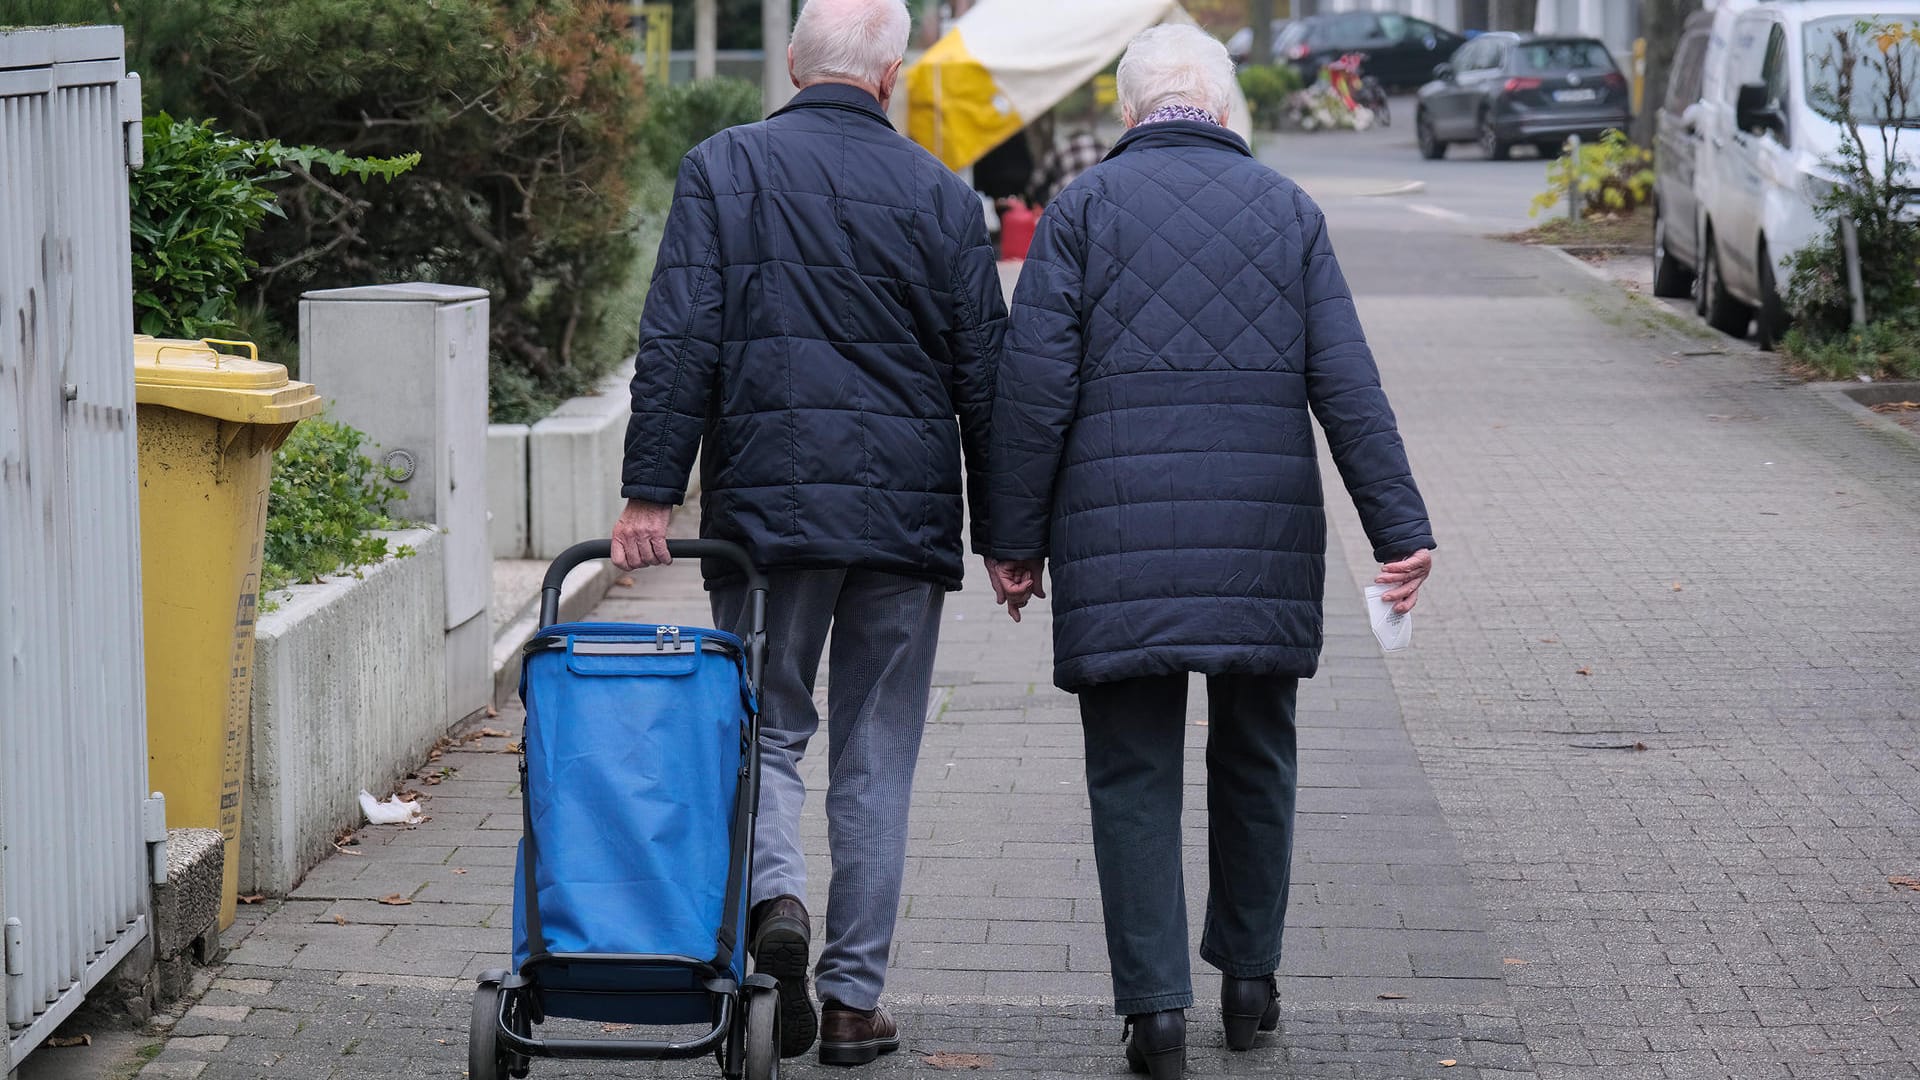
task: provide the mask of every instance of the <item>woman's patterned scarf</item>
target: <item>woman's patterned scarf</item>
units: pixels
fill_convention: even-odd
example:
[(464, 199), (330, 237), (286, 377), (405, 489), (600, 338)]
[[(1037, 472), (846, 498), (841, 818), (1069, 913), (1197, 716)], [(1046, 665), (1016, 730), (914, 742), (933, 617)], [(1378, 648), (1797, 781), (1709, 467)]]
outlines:
[(1141, 125), (1173, 121), (1193, 121), (1218, 126), (1218, 120), (1216, 116), (1201, 108), (1182, 104), (1168, 104), (1155, 109), (1137, 123)]

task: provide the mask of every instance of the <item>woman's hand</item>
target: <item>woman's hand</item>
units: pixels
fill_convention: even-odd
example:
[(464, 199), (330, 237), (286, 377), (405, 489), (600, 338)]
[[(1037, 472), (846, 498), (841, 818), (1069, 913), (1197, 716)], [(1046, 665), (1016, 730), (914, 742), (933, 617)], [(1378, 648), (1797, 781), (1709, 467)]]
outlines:
[(1375, 583), (1396, 586), (1381, 596), (1385, 601), (1394, 605), (1394, 611), (1403, 614), (1412, 611), (1416, 605), (1418, 593), (1430, 573), (1433, 559), (1429, 550), (1420, 549), (1402, 559), (1385, 565), (1375, 579)]
[(995, 592), (996, 603), (1005, 605), (1011, 618), (1017, 623), (1021, 621), (1021, 611), (1030, 599), (1036, 596), (1042, 598), (1046, 596), (1042, 579), (1044, 559), (1000, 561), (989, 557), (984, 560)]

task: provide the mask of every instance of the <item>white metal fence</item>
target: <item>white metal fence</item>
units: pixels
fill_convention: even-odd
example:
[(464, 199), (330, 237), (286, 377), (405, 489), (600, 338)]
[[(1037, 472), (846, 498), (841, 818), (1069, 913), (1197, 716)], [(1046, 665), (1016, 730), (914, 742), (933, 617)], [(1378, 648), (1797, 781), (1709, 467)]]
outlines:
[(145, 806), (146, 763), (133, 384), (127, 166), (138, 147), (138, 85), (124, 75), (121, 30), (96, 27), (0, 34), (0, 910), (5, 926), (3, 992), (7, 1039), (0, 1061), (2, 1075), (51, 1031), (111, 968), (146, 937), (152, 808)]

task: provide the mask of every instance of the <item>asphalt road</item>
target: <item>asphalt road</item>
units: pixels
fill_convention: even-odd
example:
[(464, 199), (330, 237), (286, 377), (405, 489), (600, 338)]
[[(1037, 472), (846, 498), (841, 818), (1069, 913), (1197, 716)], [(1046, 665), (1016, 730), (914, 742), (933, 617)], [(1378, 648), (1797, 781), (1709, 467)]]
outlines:
[(1414, 98), (1404, 97), (1392, 100), (1393, 126), (1360, 132), (1266, 134), (1255, 140), (1262, 158), (1296, 180), (1341, 221), (1374, 228), (1485, 234), (1518, 231), (1542, 219), (1529, 216), (1529, 203), (1545, 186), (1545, 163), (1529, 148), (1517, 148), (1511, 161), (1488, 161), (1476, 145), (1455, 145), (1441, 161), (1428, 161), (1419, 154), (1413, 130)]

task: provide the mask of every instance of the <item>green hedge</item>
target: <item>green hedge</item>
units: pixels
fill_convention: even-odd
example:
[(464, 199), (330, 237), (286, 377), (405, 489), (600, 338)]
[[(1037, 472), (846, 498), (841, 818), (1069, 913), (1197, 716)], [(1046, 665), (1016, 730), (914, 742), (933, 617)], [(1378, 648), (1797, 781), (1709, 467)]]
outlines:
[(311, 583), (330, 575), (355, 571), (393, 555), (411, 555), (410, 548), (391, 549), (387, 539), (370, 533), (401, 527), (387, 512), (396, 492), (379, 466), (361, 452), (366, 437), (353, 427), (320, 416), (302, 421), (275, 455), (269, 496), (261, 589), (263, 593), (298, 583)]

